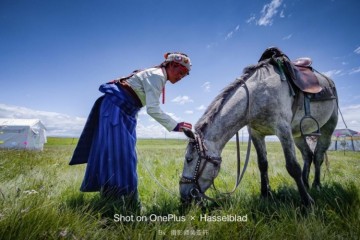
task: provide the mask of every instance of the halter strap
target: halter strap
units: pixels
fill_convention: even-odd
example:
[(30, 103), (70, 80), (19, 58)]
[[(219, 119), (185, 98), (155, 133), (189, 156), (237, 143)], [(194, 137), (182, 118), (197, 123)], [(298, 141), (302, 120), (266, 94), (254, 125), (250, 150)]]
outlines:
[[(195, 133), (195, 139), (189, 141), (194, 143), (199, 157), (195, 167), (194, 173), (192, 178), (187, 178), (189, 177), (182, 176), (179, 183), (182, 184), (196, 184), (200, 190), (200, 186), (198, 184), (198, 180), (202, 174), (202, 173), (205, 168), (207, 163), (209, 162), (215, 165), (219, 165), (221, 163), (222, 159), (221, 157), (216, 157), (207, 155), (206, 152), (206, 147), (202, 138), (199, 133)], [(203, 159), (206, 161), (202, 168), (200, 170), (200, 166)]]

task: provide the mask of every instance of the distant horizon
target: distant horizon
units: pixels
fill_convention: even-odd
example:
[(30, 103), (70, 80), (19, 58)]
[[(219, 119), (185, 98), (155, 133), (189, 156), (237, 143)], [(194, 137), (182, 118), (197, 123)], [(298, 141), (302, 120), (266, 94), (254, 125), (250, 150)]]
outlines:
[[(188, 138), (183, 134), (185, 133), (179, 132), (175, 134), (177, 135), (171, 134), (170, 133), (164, 130), (162, 136), (158, 135), (154, 137), (143, 137), (139, 136), (138, 139), (165, 139), (163, 140), (170, 139), (180, 139), (185, 140)], [(47, 137), (60, 138), (80, 138), (81, 134), (75, 135), (64, 135), (48, 134), (46, 131), (46, 135)], [(239, 138), (240, 136), (240, 141), (248, 141), (248, 137), (247, 126), (244, 127), (238, 131), (240, 133)], [(44, 125), (45, 129), (46, 130), (47, 130), (46, 126), (41, 119), (37, 118), (1, 118), (0, 116), (0, 119), (13, 119), (34, 120), (39, 120)], [(265, 137), (267, 141), (279, 141), (278, 137), (275, 135), (269, 135)], [(345, 128), (337, 128), (333, 131), (348, 129), (349, 129), (356, 132), (360, 135), (360, 131), (354, 129), (343, 127)], [(235, 141), (235, 133), (234, 136), (229, 140), (231, 141)], [(241, 139), (246, 139), (247, 140), (243, 140)]]
[[(159, 140), (183, 140), (185, 141), (189, 139), (187, 138), (183, 133), (181, 137), (174, 138), (176, 137), (157, 137), (149, 138), (139, 137), (136, 139), (141, 140), (154, 140), (152, 139)], [(270, 135), (265, 137), (265, 140), (270, 141), (279, 141), (276, 135)], [(49, 138), (67, 138), (78, 139), (81, 137), (65, 136), (46, 136)], [(243, 136), (239, 135), (239, 141), (242, 142), (248, 142), (248, 135), (241, 137)], [(235, 135), (228, 141), (236, 141), (235, 136)]]

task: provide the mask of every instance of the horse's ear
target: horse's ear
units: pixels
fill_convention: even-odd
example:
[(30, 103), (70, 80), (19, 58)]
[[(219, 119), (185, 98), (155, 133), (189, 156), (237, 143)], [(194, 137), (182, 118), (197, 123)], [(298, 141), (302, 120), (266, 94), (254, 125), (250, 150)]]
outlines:
[(184, 127), (182, 129), (184, 133), (187, 137), (191, 139), (195, 139), (195, 137), (194, 133), (191, 129)]

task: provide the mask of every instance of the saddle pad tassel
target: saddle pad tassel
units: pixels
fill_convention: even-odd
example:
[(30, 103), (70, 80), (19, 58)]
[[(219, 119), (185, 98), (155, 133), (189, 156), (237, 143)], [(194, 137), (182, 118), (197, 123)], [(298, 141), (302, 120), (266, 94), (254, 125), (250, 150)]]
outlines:
[(165, 104), (165, 85), (162, 90), (162, 104)]

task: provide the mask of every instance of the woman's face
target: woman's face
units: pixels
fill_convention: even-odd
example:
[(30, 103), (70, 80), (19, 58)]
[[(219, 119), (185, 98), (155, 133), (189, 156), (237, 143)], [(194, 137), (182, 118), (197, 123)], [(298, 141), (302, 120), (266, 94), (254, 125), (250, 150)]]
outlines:
[(189, 72), (187, 68), (180, 64), (178, 63), (172, 62), (168, 64), (166, 68), (167, 76), (168, 80), (173, 84), (177, 82), (187, 75), (188, 75)]

